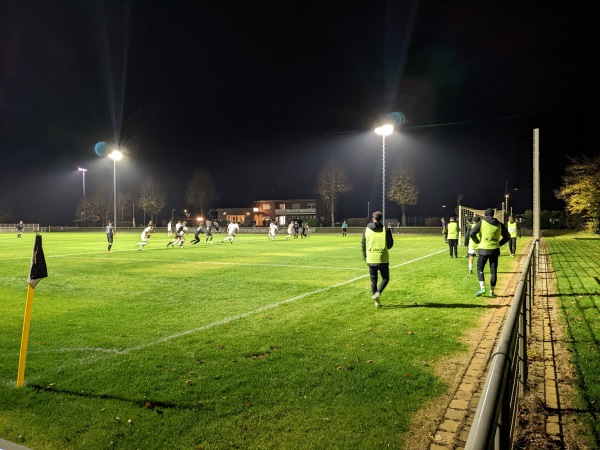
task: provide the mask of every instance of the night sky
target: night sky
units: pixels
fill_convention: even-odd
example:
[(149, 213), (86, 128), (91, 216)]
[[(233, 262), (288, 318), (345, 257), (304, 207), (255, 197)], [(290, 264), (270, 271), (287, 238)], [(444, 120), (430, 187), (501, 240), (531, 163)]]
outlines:
[[(402, 113), (407, 123), (386, 141), (386, 171), (389, 177), (395, 168), (411, 166), (421, 192), (418, 206), (407, 208), (408, 215), (439, 216), (455, 206), (458, 193), (464, 195), (463, 204), (480, 209), (500, 207), (507, 187), (516, 213), (532, 207), (533, 128), (540, 128), (542, 209), (561, 209), (564, 205), (554, 199), (552, 191), (559, 186), (568, 156), (599, 154), (598, 75), (600, 2), (572, 2), (296, 1), (6, 1), (0, 1), (0, 209), (11, 208), (13, 219), (61, 226), (75, 218), (75, 208), (82, 195), (82, 176), (77, 166), (86, 167), (86, 194), (113, 186), (113, 161), (96, 156), (93, 146), (101, 140), (122, 148), (127, 158), (118, 163), (118, 190), (135, 191), (149, 177), (159, 182), (168, 194), (163, 218), (186, 207), (185, 186), (194, 168), (205, 168), (212, 174), (219, 196), (216, 207), (245, 207), (260, 199), (316, 198), (315, 183), (319, 169), (331, 159), (346, 172), (353, 189), (339, 198), (336, 220), (364, 216), (381, 206), (381, 138), (372, 131), (392, 113)], [(388, 200), (386, 217), (398, 217), (400, 208)]]

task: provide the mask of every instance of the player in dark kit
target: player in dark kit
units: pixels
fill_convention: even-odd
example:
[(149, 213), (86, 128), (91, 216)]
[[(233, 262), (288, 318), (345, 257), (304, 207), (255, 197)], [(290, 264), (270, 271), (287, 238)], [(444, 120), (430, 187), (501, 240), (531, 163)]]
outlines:
[(200, 238), (199, 235), (204, 233), (204, 230), (201, 224), (197, 229), (194, 235), (194, 239), (191, 242), (192, 245), (194, 245), (200, 242)]
[(110, 253), (112, 245), (113, 245), (114, 231), (113, 227), (112, 222), (110, 219), (106, 228), (108, 247), (106, 251), (108, 253)]

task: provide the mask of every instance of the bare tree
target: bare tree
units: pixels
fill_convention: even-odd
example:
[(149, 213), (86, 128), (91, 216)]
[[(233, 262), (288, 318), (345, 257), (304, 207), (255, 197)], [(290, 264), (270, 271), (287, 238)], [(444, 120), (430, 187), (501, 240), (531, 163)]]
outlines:
[(349, 191), (351, 188), (345, 173), (331, 161), (322, 169), (317, 178), (316, 191), (324, 201), (328, 203), (330, 207), (332, 226), (335, 222), (334, 217), (336, 197), (341, 194)]
[(403, 168), (401, 169), (396, 169), (393, 173), (387, 195), (389, 199), (400, 205), (402, 209), (402, 226), (406, 226), (405, 206), (413, 206), (417, 204), (419, 192), (412, 170), (408, 168)]
[[(94, 191), (92, 195), (87, 197), (85, 206), (86, 212), (86, 218), (92, 221), (96, 221), (100, 220), (102, 224), (106, 224), (109, 217), (112, 213), (112, 191), (107, 187), (99, 187)], [(82, 199), (78, 209), (79, 215), (83, 210)]]
[(186, 197), (186, 204), (200, 208), (202, 214), (208, 211), (212, 203), (216, 202), (217, 196), (217, 192), (214, 186), (213, 180), (210, 174), (206, 169), (198, 168), (193, 173), (187, 184)]
[(139, 203), (144, 213), (150, 214), (150, 219), (156, 224), (156, 217), (163, 208), (165, 204), (165, 196), (164, 191), (158, 183), (151, 179), (149, 179), (142, 185), (142, 189), (140, 194)]

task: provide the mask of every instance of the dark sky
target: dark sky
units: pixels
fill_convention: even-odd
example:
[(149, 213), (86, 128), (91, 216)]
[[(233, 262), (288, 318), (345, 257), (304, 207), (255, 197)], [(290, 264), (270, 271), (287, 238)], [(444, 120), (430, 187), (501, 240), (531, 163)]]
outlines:
[[(563, 205), (552, 198), (569, 156), (598, 154), (599, 123), (597, 78), (599, 2), (323, 1), (28, 1), (0, 1), (0, 194), (0, 209), (11, 208), (15, 220), (57, 225), (71, 220), (82, 193), (82, 177), (77, 167), (86, 167), (86, 195), (113, 186), (113, 161), (96, 156), (93, 145), (102, 140), (122, 148), (127, 158), (118, 163), (118, 190), (132, 193), (149, 177), (162, 184), (168, 195), (164, 216), (169, 216), (171, 208), (185, 209), (185, 186), (194, 168), (208, 169), (219, 192), (218, 207), (244, 207), (261, 198), (315, 198), (315, 178), (323, 165), (333, 159), (347, 174), (353, 189), (339, 199), (338, 218), (365, 216), (381, 206), (381, 138), (372, 132), (390, 113), (403, 113), (407, 123), (386, 142), (386, 171), (389, 177), (396, 167), (409, 166), (414, 170), (421, 193), (418, 206), (408, 209), (409, 215), (440, 216), (443, 205), (455, 206), (457, 194), (464, 195), (463, 204), (477, 208), (500, 207), (507, 186), (516, 212), (531, 208), (533, 128), (540, 128), (543, 209), (559, 209)], [(387, 217), (399, 216), (399, 207), (387, 201)]]

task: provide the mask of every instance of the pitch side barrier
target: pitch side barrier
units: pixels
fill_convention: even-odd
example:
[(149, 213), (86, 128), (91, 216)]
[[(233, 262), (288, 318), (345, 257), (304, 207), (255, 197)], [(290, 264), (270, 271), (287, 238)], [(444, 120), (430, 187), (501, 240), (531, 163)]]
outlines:
[[(418, 234), (439, 235), (442, 239), (442, 231), (441, 227), (419, 227), (405, 226), (395, 227), (390, 227), (393, 234)], [(318, 234), (342, 234), (341, 227), (337, 226), (335, 227), (318, 227), (314, 228), (314, 232)], [(347, 234), (361, 234), (365, 231), (366, 225), (361, 227), (347, 227)], [(282, 226), (282, 231), (284, 231)]]
[[(17, 233), (17, 223), (9, 223), (7, 224), (0, 224), (0, 232), (5, 233)], [(37, 232), (41, 231), (40, 224), (24, 223), (23, 226), (23, 233), (30, 232)]]
[(519, 397), (527, 385), (528, 370), (527, 363), (527, 343), (528, 335), (531, 331), (531, 314), (534, 298), (534, 291), (539, 252), (539, 241), (535, 240), (532, 244), (527, 255), (524, 268), (521, 274), (508, 316), (497, 345), (492, 355), (488, 374), (464, 450), (509, 450), (513, 448), (514, 433), (517, 420)]

